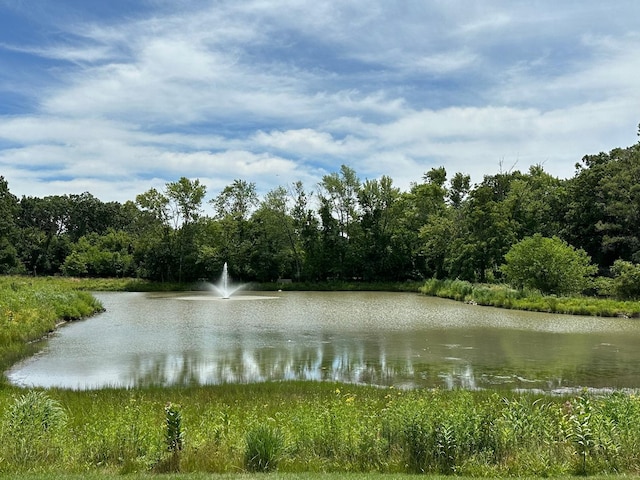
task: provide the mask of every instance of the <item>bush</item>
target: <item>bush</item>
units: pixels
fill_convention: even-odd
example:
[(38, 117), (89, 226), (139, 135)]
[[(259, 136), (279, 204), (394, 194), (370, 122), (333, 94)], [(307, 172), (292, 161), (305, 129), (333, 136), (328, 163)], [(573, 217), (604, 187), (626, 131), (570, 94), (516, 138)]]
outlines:
[(621, 260), (616, 260), (613, 265), (611, 270), (614, 276), (612, 283), (612, 292), (614, 296), (620, 299), (628, 299), (635, 300), (640, 299), (640, 265)]
[(597, 266), (590, 264), (590, 259), (584, 250), (576, 249), (557, 237), (547, 238), (537, 234), (526, 238), (514, 245), (505, 256), (505, 264), (500, 268), (509, 282), (517, 288), (526, 288), (537, 289), (546, 294), (566, 295), (579, 293), (591, 286), (591, 276), (597, 272)]

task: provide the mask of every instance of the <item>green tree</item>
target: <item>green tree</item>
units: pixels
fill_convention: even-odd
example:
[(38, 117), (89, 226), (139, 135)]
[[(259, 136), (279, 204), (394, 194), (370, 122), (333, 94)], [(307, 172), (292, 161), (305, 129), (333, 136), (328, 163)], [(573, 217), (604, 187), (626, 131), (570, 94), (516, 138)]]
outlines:
[(194, 225), (200, 217), (202, 202), (206, 192), (206, 187), (200, 183), (198, 179), (192, 181), (183, 176), (176, 182), (166, 183), (166, 196), (169, 201), (169, 207), (173, 213), (175, 234), (177, 244), (178, 264), (178, 281), (181, 282), (186, 279), (192, 280), (196, 277), (195, 270), (196, 255), (195, 250), (195, 230)]
[(71, 251), (71, 242), (68, 232), (69, 228), (70, 208), (68, 197), (64, 196), (48, 196), (43, 198), (31, 197), (23, 197), (20, 201), (20, 210), (18, 214), (18, 226), (20, 231), (17, 243), (21, 259), (27, 271), (33, 274), (56, 274)]
[(358, 200), (358, 193), (360, 189), (360, 181), (355, 171), (346, 165), (342, 165), (339, 173), (335, 172), (324, 176), (318, 186), (318, 198), (320, 202), (319, 212), (322, 225), (322, 252), (323, 262), (327, 267), (327, 276), (342, 278), (358, 277), (362, 274), (360, 268), (362, 263), (358, 257), (359, 252), (356, 247), (357, 243), (357, 238), (360, 234), (360, 216)]
[(564, 227), (566, 212), (566, 193), (565, 182), (546, 173), (540, 165), (530, 167), (529, 172), (512, 181), (508, 193), (504, 199), (504, 214), (512, 220), (515, 231), (516, 238), (520, 240), (525, 237), (539, 233), (546, 237), (551, 237), (555, 235), (559, 235)]
[(469, 197), (458, 211), (456, 230), (457, 234), (451, 240), (450, 257), (447, 262), (448, 275), (465, 280), (483, 282), (490, 280), (500, 273), (500, 266), (506, 253), (517, 238), (518, 224), (514, 221), (509, 207), (506, 202), (513, 183), (523, 177), (518, 171), (483, 177), (483, 182), (470, 192)]
[(171, 218), (168, 196), (154, 188), (136, 196), (136, 203), (142, 211), (141, 231), (135, 254), (136, 262), (139, 266), (139, 276), (161, 281), (170, 281), (174, 279), (173, 270), (175, 262), (175, 255), (172, 248), (172, 242), (173, 232), (171, 226)]
[(636, 300), (640, 299), (640, 265), (619, 259), (615, 261), (611, 269), (611, 273), (613, 274), (613, 281), (612, 283), (613, 293), (617, 298), (625, 300), (629, 299)]
[(235, 220), (247, 220), (250, 216), (252, 209), (258, 205), (259, 201), (256, 191), (256, 185), (252, 182), (248, 182), (244, 180), (236, 179), (229, 185), (225, 187), (217, 197), (210, 201), (214, 208), (217, 219), (231, 218)]
[(430, 250), (433, 245), (428, 245), (431, 240), (430, 235), (438, 229), (423, 228), (428, 225), (433, 226), (439, 223), (439, 219), (447, 216), (448, 207), (446, 201), (447, 196), (446, 179), (446, 171), (444, 167), (432, 169), (423, 175), (424, 183), (412, 184), (410, 190), (402, 194), (398, 202), (397, 214), (398, 218), (398, 228), (394, 234), (396, 249), (403, 258), (405, 276), (412, 278), (422, 278), (434, 275), (439, 268), (435, 265), (430, 264), (430, 259), (438, 257), (436, 263), (442, 263), (443, 259), (439, 256), (440, 252)]
[(448, 198), (452, 206), (456, 209), (460, 208), (460, 207), (470, 191), (470, 176), (462, 174), (461, 172), (457, 172), (451, 180), (450, 183), (450, 188), (448, 194)]
[(253, 225), (254, 243), (250, 260), (257, 279), (261, 281), (273, 281), (283, 277), (294, 277), (299, 278), (301, 265), (300, 256), (301, 247), (294, 228), (294, 221), (289, 213), (288, 202), (288, 193), (285, 187), (280, 186), (267, 193), (256, 212), (252, 215), (251, 220)]
[(422, 254), (425, 263), (427, 276), (433, 277), (441, 279), (448, 277), (448, 263), (451, 253), (451, 244), (456, 235), (456, 230), (455, 213), (451, 212), (447, 212), (440, 215), (430, 217), (420, 230), (419, 237), (422, 242)]
[(385, 175), (378, 180), (366, 180), (362, 185), (358, 195), (362, 215), (360, 220), (362, 233), (360, 240), (361, 244), (360, 248), (364, 278), (368, 280), (393, 279), (405, 278), (401, 262), (398, 261), (398, 246), (395, 240), (398, 229), (398, 215), (397, 208), (400, 197), (400, 190), (394, 186), (391, 178)]
[(153, 188), (136, 197), (136, 202), (147, 216), (146, 222), (141, 219), (140, 224), (145, 226), (142, 241), (138, 243), (138, 253), (143, 275), (159, 280), (176, 280), (180, 281), (193, 280), (196, 276), (198, 257), (195, 239), (196, 225), (200, 218), (202, 201), (206, 193), (206, 187), (197, 180), (190, 180), (182, 176), (178, 181), (166, 183), (163, 193)]
[(577, 173), (568, 183), (569, 203), (564, 237), (573, 244), (586, 250), (599, 265), (604, 268), (611, 266), (615, 260), (622, 259), (627, 261), (640, 262), (640, 143), (627, 148), (617, 148), (608, 153), (584, 156), (581, 164), (576, 165)]
[(0, 175), (0, 219), (0, 258), (0, 274), (15, 271), (18, 267), (19, 263), (18, 254), (14, 246), (14, 241), (17, 231), (15, 221), (16, 216), (18, 212), (18, 202), (16, 197), (10, 193), (7, 181)]
[(242, 280), (249, 280), (254, 278), (255, 274), (251, 266), (251, 256), (254, 249), (254, 238), (253, 225), (250, 219), (252, 211), (259, 203), (255, 183), (237, 179), (222, 190), (215, 198), (210, 201), (215, 211), (215, 218), (220, 224), (218, 243), (216, 250), (217, 258), (216, 270), (221, 272), (224, 262), (228, 263), (229, 273), (232, 277)]
[(513, 245), (505, 257), (505, 263), (501, 268), (508, 282), (518, 288), (529, 288), (536, 289), (545, 294), (574, 294), (582, 292), (591, 285), (591, 276), (596, 273), (597, 267), (591, 264), (590, 259), (584, 250), (575, 248), (557, 237), (548, 238), (536, 233)]
[(110, 230), (104, 235), (92, 233), (82, 237), (73, 246), (72, 254), (68, 255), (62, 267), (62, 271), (65, 275), (72, 276), (115, 277), (131, 276), (135, 273), (135, 269), (132, 252), (133, 248), (133, 239), (127, 232)]

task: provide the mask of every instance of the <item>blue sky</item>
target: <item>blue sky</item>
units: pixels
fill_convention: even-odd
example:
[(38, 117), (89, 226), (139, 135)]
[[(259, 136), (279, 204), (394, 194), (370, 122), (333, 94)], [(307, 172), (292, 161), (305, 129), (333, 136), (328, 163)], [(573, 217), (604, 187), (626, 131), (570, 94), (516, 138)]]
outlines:
[(204, 182), (210, 199), (236, 178), (255, 182), (259, 193), (300, 180), (312, 191), (323, 176), (350, 165), (362, 180), (389, 175), (403, 191), (433, 167), (444, 166), (450, 177), (457, 172), (469, 174), (476, 183), (485, 175), (514, 168), (523, 171), (538, 163), (558, 178), (572, 177), (582, 156), (636, 143), (640, 111), (640, 3), (635, 0), (599, 1), (397, 0), (0, 0), (0, 170), (15, 195), (40, 196), (88, 191), (104, 201), (134, 200), (136, 195), (184, 176)]

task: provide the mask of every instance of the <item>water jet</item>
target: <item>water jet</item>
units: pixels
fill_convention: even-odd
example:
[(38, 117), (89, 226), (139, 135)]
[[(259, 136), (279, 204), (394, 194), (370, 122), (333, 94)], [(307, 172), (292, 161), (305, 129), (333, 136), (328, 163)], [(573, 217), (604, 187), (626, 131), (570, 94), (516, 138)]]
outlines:
[(228, 299), (237, 291), (241, 289), (244, 285), (237, 285), (235, 286), (230, 283), (229, 279), (227, 262), (225, 262), (223, 266), (222, 274), (218, 283), (219, 284), (211, 284), (214, 290), (219, 294), (222, 299)]

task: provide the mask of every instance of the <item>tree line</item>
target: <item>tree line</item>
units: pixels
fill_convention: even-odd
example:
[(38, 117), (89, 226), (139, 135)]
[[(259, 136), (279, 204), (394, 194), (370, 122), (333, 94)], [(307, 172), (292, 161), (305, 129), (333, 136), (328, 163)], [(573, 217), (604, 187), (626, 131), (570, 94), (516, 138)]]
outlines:
[(203, 214), (206, 185), (183, 177), (160, 190), (151, 189), (126, 202), (103, 202), (90, 194), (18, 198), (11, 194), (7, 180), (0, 178), (0, 273), (26, 273), (34, 275), (106, 276), (113, 277), (130, 276), (159, 281), (190, 281), (216, 278), (227, 261), (231, 276), (240, 281), (272, 281), (285, 278), (297, 281), (355, 280), (370, 281), (399, 281), (432, 278), (454, 278), (476, 282), (503, 281), (505, 257), (516, 244), (531, 237), (556, 238), (576, 249), (583, 250), (604, 277), (620, 271), (635, 272), (640, 260), (640, 142), (632, 146), (581, 158), (571, 179), (559, 179), (545, 172), (542, 165), (531, 166), (528, 171), (508, 170), (485, 176), (479, 184), (471, 185), (469, 174), (457, 173), (449, 177), (444, 167), (430, 169), (405, 192), (395, 186), (391, 177), (361, 180), (353, 169), (344, 165), (337, 171), (326, 175), (310, 190), (301, 183), (278, 187), (260, 198), (255, 184), (237, 178), (210, 201), (214, 215)]

